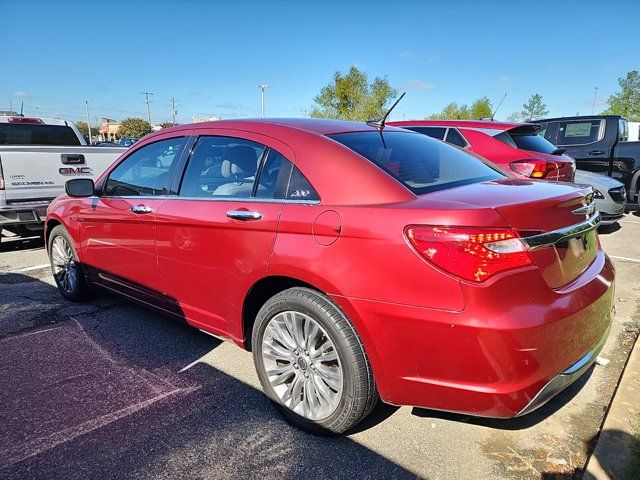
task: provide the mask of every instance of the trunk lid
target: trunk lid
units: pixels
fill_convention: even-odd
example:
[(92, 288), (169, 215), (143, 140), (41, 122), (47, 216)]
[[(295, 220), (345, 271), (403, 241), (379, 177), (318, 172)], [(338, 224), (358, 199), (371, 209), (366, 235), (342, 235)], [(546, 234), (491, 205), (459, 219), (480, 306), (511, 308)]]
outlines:
[(519, 232), (520, 236), (530, 241), (530, 254), (534, 263), (540, 270), (547, 284), (553, 288), (559, 288), (573, 281), (584, 272), (596, 257), (599, 246), (595, 225), (586, 222), (595, 214), (592, 201), (593, 192), (591, 187), (512, 178), (481, 183), (436, 192), (422, 196), (423, 201), (436, 202), (443, 206), (455, 202), (459, 208), (490, 208), (496, 210), (510, 226)]

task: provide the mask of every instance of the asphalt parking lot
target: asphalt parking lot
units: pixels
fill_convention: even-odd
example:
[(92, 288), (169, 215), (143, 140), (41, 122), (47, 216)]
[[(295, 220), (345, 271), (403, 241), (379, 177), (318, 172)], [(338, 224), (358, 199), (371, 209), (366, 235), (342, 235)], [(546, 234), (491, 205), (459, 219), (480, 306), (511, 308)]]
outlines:
[(601, 241), (617, 268), (616, 313), (612, 331), (601, 357), (609, 361), (593, 367), (581, 380), (537, 412), (519, 419), (497, 421), (409, 408), (381, 407), (353, 433), (341, 438), (318, 438), (288, 427), (261, 393), (250, 354), (192, 328), (107, 295), (98, 295), (85, 304), (73, 304), (59, 296), (50, 273), (46, 253), (40, 239), (2, 239), (0, 254), (0, 478), (84, 479), (89, 478), (226, 478), (249, 477), (290, 478), (477, 478), (578, 478), (597, 435), (640, 324), (640, 216), (630, 212), (618, 225), (601, 232)]

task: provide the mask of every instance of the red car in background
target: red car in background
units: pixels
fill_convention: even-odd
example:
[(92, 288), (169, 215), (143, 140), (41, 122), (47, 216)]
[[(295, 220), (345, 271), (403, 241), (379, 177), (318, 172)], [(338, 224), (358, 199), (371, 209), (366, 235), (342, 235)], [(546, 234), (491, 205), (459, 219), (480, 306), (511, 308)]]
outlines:
[(573, 182), (575, 173), (575, 160), (564, 154), (565, 148), (558, 148), (539, 135), (540, 126), (533, 124), (464, 120), (416, 120), (414, 121), (400, 121), (387, 123), (421, 133), (468, 150), (489, 159), (494, 163), (525, 177), (555, 181)]
[(491, 417), (511, 417), (530, 413), (580, 376), (593, 364), (607, 337), (611, 318), (614, 269), (597, 238), (598, 214), (593, 209), (591, 188), (515, 178), (468, 152), (405, 129), (331, 120), (285, 119), (222, 121), (177, 126), (154, 133), (135, 143), (95, 184), (88, 178), (67, 181), (66, 193), (51, 203), (46, 220), (46, 240), (55, 281), (62, 295), (76, 302), (85, 298), (93, 287), (111, 291), (251, 350), (263, 390), (287, 418), (300, 427), (345, 432), (371, 412), (378, 398), (395, 405), (411, 405)]

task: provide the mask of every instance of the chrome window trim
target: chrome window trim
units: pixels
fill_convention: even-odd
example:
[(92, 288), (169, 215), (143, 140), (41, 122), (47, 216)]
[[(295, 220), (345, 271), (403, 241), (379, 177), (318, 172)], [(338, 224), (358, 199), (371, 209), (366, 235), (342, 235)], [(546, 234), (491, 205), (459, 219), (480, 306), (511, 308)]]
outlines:
[(557, 144), (558, 147), (567, 147), (576, 146), (576, 147), (595, 144), (603, 140), (606, 130), (606, 124), (604, 119), (590, 118), (592, 119), (587, 118), (579, 120), (572, 120), (558, 121), (558, 130), (556, 136), (557, 139), (559, 139), (560, 132), (560, 128), (562, 123), (582, 123), (591, 122), (595, 120), (599, 121), (600, 125), (597, 140), (591, 142), (585, 143), (563, 144)]
[(264, 198), (242, 197), (213, 197), (209, 198), (205, 197), (184, 197), (176, 195), (154, 196), (94, 196), (87, 198), (96, 199), (124, 199), (128, 200), (135, 199), (139, 199), (141, 202), (145, 199), (160, 200), (177, 200), (200, 201), (204, 201), (209, 202), (213, 201), (234, 202), (265, 203), (276, 203), (297, 204), (316, 205), (320, 203), (320, 200), (305, 200), (283, 199)]
[(596, 211), (593, 215), (583, 222), (567, 227), (536, 235), (522, 238), (529, 248), (529, 250), (533, 250), (547, 246), (553, 245), (561, 241), (581, 235), (597, 228), (601, 222), (600, 213)]

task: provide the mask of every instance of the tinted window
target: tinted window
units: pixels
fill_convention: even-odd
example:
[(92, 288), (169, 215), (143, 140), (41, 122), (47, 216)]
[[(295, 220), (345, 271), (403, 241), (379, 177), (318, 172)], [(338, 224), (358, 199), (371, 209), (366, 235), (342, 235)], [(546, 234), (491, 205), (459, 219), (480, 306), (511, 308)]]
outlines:
[(448, 131), (446, 138), (446, 142), (455, 145), (459, 147), (464, 148), (467, 144), (465, 140), (462, 136), (456, 129), (450, 128)]
[(121, 162), (110, 174), (105, 187), (104, 194), (112, 196), (137, 196), (160, 195), (166, 194), (165, 185), (170, 167), (179, 157), (185, 142), (184, 136), (160, 141), (147, 145), (135, 151)]
[(343, 144), (383, 169), (415, 193), (420, 194), (461, 185), (502, 178), (502, 174), (491, 168), (477, 157), (465, 151), (454, 148), (442, 142), (435, 141), (424, 135), (396, 132), (383, 133), (383, 139), (379, 132), (359, 132), (331, 135), (331, 138)]
[(556, 150), (556, 147), (540, 135), (532, 132), (528, 133), (520, 133), (505, 131), (493, 137), (515, 148), (542, 153), (551, 154)]
[(261, 168), (258, 185), (256, 191), (256, 197), (261, 198), (285, 198), (291, 170), (291, 163), (285, 157), (275, 150), (270, 149), (265, 162)]
[(558, 141), (558, 145), (578, 145), (592, 143), (598, 141), (600, 136), (601, 124), (601, 120), (589, 120), (585, 121), (576, 121), (560, 122), (559, 126)]
[(47, 145), (70, 146), (77, 146), (82, 144), (72, 128), (67, 126), (55, 125), (17, 124), (0, 123), (0, 145)]
[(446, 132), (446, 128), (442, 127), (402, 127), (416, 132), (424, 134), (436, 139), (443, 140)]
[(262, 144), (239, 138), (216, 136), (202, 136), (197, 142), (187, 166), (183, 179), (180, 195), (190, 197), (239, 197), (246, 198), (252, 196), (254, 182), (258, 166), (266, 147)]

